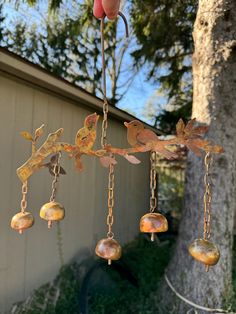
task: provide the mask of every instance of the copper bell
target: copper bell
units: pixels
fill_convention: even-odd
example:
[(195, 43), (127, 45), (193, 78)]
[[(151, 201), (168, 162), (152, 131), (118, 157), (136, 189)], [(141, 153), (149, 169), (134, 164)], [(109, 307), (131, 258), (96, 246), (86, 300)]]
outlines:
[(120, 259), (122, 251), (120, 244), (114, 239), (112, 238), (106, 238), (101, 240), (97, 243), (95, 251), (96, 255), (104, 259), (108, 260), (108, 264), (110, 265), (112, 260), (116, 260)]
[(166, 218), (162, 214), (158, 213), (148, 213), (143, 216), (140, 221), (140, 232), (147, 233), (151, 233), (152, 235), (152, 241), (154, 240), (153, 235), (154, 237), (154, 233), (165, 232), (168, 230), (168, 222)]
[(45, 204), (41, 207), (40, 212), (40, 217), (43, 219), (48, 221), (48, 227), (51, 228), (53, 220), (54, 221), (59, 221), (65, 218), (65, 210), (63, 206), (60, 203), (53, 201), (50, 202)]
[(215, 265), (219, 261), (220, 255), (220, 253), (218, 249), (215, 245), (215, 244), (207, 240), (203, 239), (197, 239), (189, 246), (188, 250), (191, 256), (198, 261), (206, 265), (207, 266), (211, 266)]
[(22, 234), (24, 230), (29, 228), (33, 226), (34, 222), (34, 218), (32, 214), (28, 212), (20, 212), (13, 216), (11, 222), (11, 228), (15, 229), (16, 230), (21, 234)]

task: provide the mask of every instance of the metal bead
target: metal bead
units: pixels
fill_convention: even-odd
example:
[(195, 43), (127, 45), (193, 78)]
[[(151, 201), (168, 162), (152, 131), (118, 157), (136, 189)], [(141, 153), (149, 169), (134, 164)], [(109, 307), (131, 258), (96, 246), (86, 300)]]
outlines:
[(22, 234), (24, 230), (29, 228), (33, 226), (34, 222), (34, 218), (32, 214), (28, 212), (20, 212), (13, 216), (11, 222), (11, 228), (18, 231), (21, 235)]
[(143, 216), (140, 221), (140, 231), (144, 233), (151, 233), (166, 232), (168, 229), (168, 222), (166, 218), (162, 215), (159, 213), (148, 213)]
[(197, 239), (189, 246), (188, 250), (191, 256), (198, 261), (206, 265), (211, 266), (216, 265), (219, 260), (220, 256), (220, 252), (214, 243), (204, 239)]
[(50, 228), (52, 224), (53, 221), (59, 221), (65, 218), (65, 210), (63, 206), (60, 203), (53, 201), (50, 202), (45, 204), (41, 207), (40, 212), (40, 217), (43, 219), (48, 221), (48, 227)]
[(118, 242), (114, 239), (109, 238), (105, 238), (105, 239), (100, 240), (97, 244), (95, 251), (96, 255), (100, 257), (109, 261), (109, 265), (110, 263), (110, 261), (120, 259), (122, 251), (121, 247)]

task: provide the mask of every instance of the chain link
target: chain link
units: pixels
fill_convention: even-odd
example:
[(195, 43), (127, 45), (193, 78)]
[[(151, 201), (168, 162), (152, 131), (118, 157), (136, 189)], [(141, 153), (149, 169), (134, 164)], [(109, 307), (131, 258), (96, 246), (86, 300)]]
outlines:
[(102, 129), (101, 142), (101, 146), (104, 148), (106, 146), (107, 142), (107, 134), (108, 122), (108, 118), (109, 104), (107, 99), (106, 80), (106, 69), (105, 54), (105, 50), (104, 31), (104, 19), (102, 19), (101, 22), (101, 43), (102, 63), (102, 90), (104, 103), (103, 104), (103, 114)]
[(156, 163), (157, 155), (156, 157), (156, 152), (152, 151), (150, 155), (150, 161), (151, 165), (150, 174), (150, 189), (151, 193), (150, 200), (150, 212), (154, 212), (156, 210), (157, 206), (157, 198), (156, 194), (157, 182), (157, 178)]
[(27, 209), (27, 201), (28, 185), (28, 181), (24, 181), (22, 187), (22, 193), (21, 208), (21, 212), (23, 212), (24, 214), (26, 207)]
[[(105, 15), (101, 20), (100, 28), (101, 38), (101, 45), (102, 65), (102, 84), (103, 102), (104, 100), (103, 107), (103, 117), (102, 126), (101, 145), (103, 149), (107, 144), (107, 134), (108, 122), (107, 118), (109, 107), (109, 103), (107, 97), (106, 76), (106, 70), (105, 49), (104, 28), (105, 22), (104, 24)], [(127, 20), (125, 16), (121, 12), (117, 13), (120, 15), (123, 20), (125, 25), (126, 35), (127, 39), (129, 37), (129, 33)]]
[(204, 161), (205, 165), (205, 169), (204, 182), (205, 186), (204, 201), (204, 239), (210, 239), (211, 233), (211, 208), (212, 194), (210, 172), (210, 168), (212, 161), (212, 157), (210, 153), (208, 152), (205, 157)]
[[(105, 15), (101, 20), (100, 28), (101, 38), (101, 44), (102, 66), (102, 82), (103, 104), (103, 119), (102, 124), (101, 145), (104, 149), (107, 144), (107, 139), (108, 119), (109, 103), (107, 97), (106, 74), (106, 68), (105, 51), (104, 28), (104, 23)], [(114, 165), (110, 164), (109, 168), (108, 191), (108, 208), (107, 223), (108, 229), (107, 238), (113, 238), (114, 234), (112, 231), (112, 226), (114, 222), (113, 212), (114, 202)], [(129, 34), (127, 21), (124, 15), (120, 11), (119, 14), (122, 18), (125, 24), (126, 33), (127, 38)]]
[(108, 231), (107, 236), (108, 238), (112, 238), (114, 237), (114, 233), (112, 231), (112, 226), (114, 222), (113, 210), (114, 206), (114, 166), (112, 163), (109, 167), (109, 171), (108, 186), (108, 210), (107, 221)]
[[(103, 106), (103, 116), (102, 127), (101, 142), (101, 146), (104, 148), (107, 144), (107, 138), (108, 118), (109, 104), (107, 99), (106, 90), (106, 65), (105, 61), (104, 28), (104, 17), (101, 21), (101, 42), (102, 64), (102, 83), (103, 101), (104, 99)], [(109, 167), (108, 189), (108, 210), (107, 221), (108, 231), (107, 236), (108, 238), (112, 238), (114, 237), (114, 233), (112, 231), (112, 226), (114, 222), (113, 212), (114, 202), (114, 165), (111, 164)]]
[(107, 100), (105, 99), (104, 98), (103, 111), (103, 116), (102, 127), (101, 144), (102, 148), (104, 148), (107, 144), (107, 136), (108, 120), (108, 115), (109, 105)]
[(53, 201), (55, 201), (55, 197), (57, 192), (58, 184), (58, 180), (60, 173), (60, 166), (61, 156), (62, 156), (61, 152), (59, 152), (56, 157), (56, 162), (53, 169), (54, 177), (54, 179), (52, 183), (52, 193), (50, 199), (51, 203)]

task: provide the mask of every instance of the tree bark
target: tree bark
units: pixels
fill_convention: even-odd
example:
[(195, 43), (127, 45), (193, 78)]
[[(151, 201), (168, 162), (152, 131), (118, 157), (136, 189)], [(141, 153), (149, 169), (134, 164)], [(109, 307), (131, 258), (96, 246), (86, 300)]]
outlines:
[[(236, 6), (236, 0), (200, 0), (193, 35), (195, 46), (193, 57), (193, 82), (194, 88), (192, 117), (210, 126), (208, 137), (224, 147), (226, 153), (214, 157), (212, 172), (213, 190), (212, 213), (212, 235), (211, 240), (219, 247), (221, 254), (220, 262), (206, 273), (203, 265), (193, 259), (188, 253), (187, 249), (190, 243), (196, 238), (201, 238), (203, 233), (203, 219), (204, 165), (203, 158), (196, 157), (189, 152), (186, 178), (185, 205), (179, 231), (179, 235), (176, 248), (167, 270), (167, 275), (174, 288), (187, 299), (202, 306), (213, 308), (226, 308), (231, 296), (232, 256), (234, 216), (236, 204), (236, 190), (235, 185), (236, 165), (235, 158), (236, 150), (235, 146), (236, 142)], [(159, 313), (176, 313), (183, 314), (193, 308), (176, 296), (165, 283), (162, 290), (162, 304), (166, 310)], [(198, 309), (196, 313), (210, 313)]]

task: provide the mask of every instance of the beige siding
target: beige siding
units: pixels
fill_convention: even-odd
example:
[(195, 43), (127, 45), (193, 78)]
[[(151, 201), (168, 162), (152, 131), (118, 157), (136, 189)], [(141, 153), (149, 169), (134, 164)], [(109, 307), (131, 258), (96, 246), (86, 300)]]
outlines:
[[(26, 298), (32, 290), (54, 277), (58, 272), (60, 265), (57, 246), (57, 227), (47, 230), (47, 223), (41, 220), (38, 215), (40, 206), (48, 201), (50, 194), (51, 178), (45, 169), (37, 173), (30, 179), (28, 208), (34, 215), (36, 219), (34, 227), (21, 235), (10, 229), (9, 224), (11, 218), (19, 209), (21, 185), (14, 171), (30, 156), (30, 144), (19, 135), (19, 131), (26, 130), (31, 131), (45, 122), (45, 134), (54, 131), (60, 127), (64, 127), (63, 141), (73, 142), (76, 132), (82, 126), (84, 118), (92, 112), (84, 106), (63, 100), (63, 98), (33, 86), (26, 85), (23, 80), (15, 80), (9, 76), (2, 75), (0, 79), (0, 140), (1, 150), (0, 169), (1, 173), (0, 180), (1, 201), (0, 220), (0, 313), (6, 313), (13, 303)], [(107, 169), (102, 168), (96, 158), (84, 157), (85, 171), (81, 173), (75, 171), (73, 161), (64, 154), (62, 163), (68, 174), (61, 178), (58, 199), (66, 207), (66, 218), (61, 224), (63, 239), (63, 249), (65, 262), (68, 262), (85, 250), (92, 255), (97, 240), (106, 235), (106, 203)], [(120, 158), (116, 170), (115, 211), (115, 221), (114, 228), (117, 240), (123, 243), (130, 241), (138, 234), (139, 217), (148, 209), (148, 168), (149, 170), (148, 156), (139, 156), (143, 161), (141, 165), (132, 165)], [(116, 146), (127, 147), (125, 126), (119, 121), (112, 118), (109, 122), (109, 141)]]

